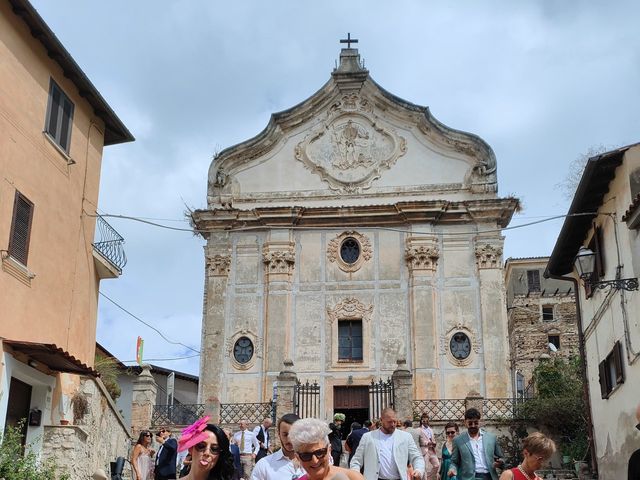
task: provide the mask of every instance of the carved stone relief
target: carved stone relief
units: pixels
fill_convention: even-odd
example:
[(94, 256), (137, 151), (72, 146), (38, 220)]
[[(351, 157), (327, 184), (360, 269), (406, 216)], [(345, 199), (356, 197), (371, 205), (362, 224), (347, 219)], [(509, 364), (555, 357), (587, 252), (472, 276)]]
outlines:
[(432, 273), (436, 271), (438, 261), (440, 254), (437, 237), (431, 236), (419, 236), (415, 235), (407, 238), (405, 252), (405, 259), (410, 272), (414, 273)]
[[(475, 358), (475, 356), (481, 352), (481, 344), (472, 330), (462, 324), (458, 324), (447, 332), (441, 335), (440, 336), (440, 350), (446, 355), (449, 362), (456, 366), (462, 367), (471, 364)], [(453, 336), (458, 332), (462, 332), (469, 338), (471, 345), (471, 353), (467, 358), (459, 359), (454, 357), (450, 349), (450, 343)]]
[(226, 254), (216, 254), (206, 258), (206, 270), (209, 276), (219, 277), (222, 276), (226, 276), (229, 274), (231, 263), (231, 256)]
[[(364, 263), (372, 258), (373, 254), (371, 243), (368, 237), (355, 231), (348, 231), (340, 234), (330, 241), (327, 248), (327, 257), (329, 262), (337, 264), (340, 269), (346, 272), (354, 272), (360, 269)], [(342, 244), (347, 238), (352, 238), (359, 244), (360, 254), (358, 259), (352, 263), (348, 263), (343, 260), (340, 253)]]
[(389, 129), (382, 127), (377, 121), (369, 102), (356, 94), (352, 93), (344, 96), (330, 107), (325, 121), (295, 147), (295, 157), (309, 169), (319, 174), (321, 178), (329, 184), (330, 188), (347, 193), (354, 193), (370, 187), (372, 182), (381, 176), (381, 171), (388, 169), (396, 162), (398, 158), (406, 153), (406, 140)]
[(479, 269), (502, 268), (502, 257), (503, 249), (499, 246), (488, 244), (480, 244), (475, 247), (476, 262)]
[(262, 251), (262, 258), (265, 268), (265, 273), (268, 279), (277, 280), (285, 280), (290, 279), (293, 273), (295, 264), (295, 244), (292, 242), (269, 242), (264, 245)]
[[(228, 358), (234, 368), (240, 370), (246, 370), (251, 368), (255, 363), (257, 358), (263, 358), (264, 344), (263, 339), (253, 331), (248, 329), (241, 329), (225, 341), (224, 355)], [(254, 352), (252, 358), (246, 363), (239, 363), (235, 358), (233, 352), (235, 344), (240, 337), (246, 337), (250, 339), (254, 347)]]
[(331, 324), (335, 323), (339, 320), (353, 320), (360, 319), (364, 322), (369, 323), (373, 312), (373, 305), (365, 305), (355, 298), (351, 297), (338, 303), (332, 308), (327, 307), (327, 312), (329, 320)]

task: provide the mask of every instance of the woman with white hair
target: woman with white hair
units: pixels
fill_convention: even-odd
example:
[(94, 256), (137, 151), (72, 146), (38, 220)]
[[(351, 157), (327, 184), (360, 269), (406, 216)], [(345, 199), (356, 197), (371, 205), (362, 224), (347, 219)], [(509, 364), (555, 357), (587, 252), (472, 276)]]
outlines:
[(297, 480), (326, 480), (330, 479), (341, 480), (363, 480), (363, 476), (358, 471), (346, 469), (332, 465), (331, 456), (331, 448), (328, 435), (331, 431), (325, 422), (317, 419), (309, 418), (299, 420), (292, 425), (288, 435), (300, 463), (307, 474)]

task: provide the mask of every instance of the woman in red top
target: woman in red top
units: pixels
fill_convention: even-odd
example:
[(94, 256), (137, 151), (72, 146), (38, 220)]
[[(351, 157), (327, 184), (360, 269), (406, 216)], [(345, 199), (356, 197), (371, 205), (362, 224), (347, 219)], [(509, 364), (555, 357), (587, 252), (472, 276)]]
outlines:
[(541, 480), (541, 477), (537, 476), (535, 472), (540, 469), (549, 459), (556, 449), (554, 441), (539, 432), (536, 432), (531, 434), (523, 440), (523, 454), (524, 458), (521, 464), (514, 468), (504, 471), (498, 480)]

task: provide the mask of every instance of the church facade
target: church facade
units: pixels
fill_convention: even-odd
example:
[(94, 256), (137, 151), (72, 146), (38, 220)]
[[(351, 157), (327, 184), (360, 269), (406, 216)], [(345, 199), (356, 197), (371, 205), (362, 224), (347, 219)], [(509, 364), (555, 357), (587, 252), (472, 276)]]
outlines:
[(348, 391), (357, 393), (375, 380), (388, 378), (399, 364), (411, 372), (413, 399), (464, 398), (471, 390), (492, 399), (511, 396), (508, 337), (502, 260), (503, 238), (499, 230), (508, 225), (519, 200), (498, 197), (495, 154), (478, 136), (449, 128), (435, 119), (427, 108), (414, 105), (390, 94), (373, 81), (354, 48), (345, 48), (328, 82), (310, 98), (290, 109), (273, 115), (266, 129), (254, 138), (220, 152), (211, 164), (208, 181), (208, 207), (193, 214), (195, 226), (205, 238), (205, 282), (199, 403), (211, 404), (271, 401), (278, 374), (289, 359), (299, 379), (320, 384), (320, 416), (330, 419)]

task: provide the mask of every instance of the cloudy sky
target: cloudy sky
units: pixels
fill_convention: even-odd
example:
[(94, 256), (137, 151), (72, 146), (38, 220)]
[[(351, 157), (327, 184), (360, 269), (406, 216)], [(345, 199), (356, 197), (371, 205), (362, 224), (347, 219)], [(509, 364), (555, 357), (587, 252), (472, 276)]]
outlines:
[[(340, 51), (339, 39), (351, 32), (373, 78), (387, 90), (413, 103), (429, 106), (435, 117), (449, 126), (477, 134), (489, 143), (497, 156), (500, 195), (518, 195), (525, 208), (512, 222), (512, 226), (567, 212), (568, 202), (557, 185), (567, 174), (570, 162), (594, 146), (616, 147), (640, 141), (640, 36), (637, 32), (640, 3), (629, 0), (612, 2), (580, 1), (385, 1), (208, 1), (112, 0), (105, 2), (82, 0), (32, 0), (38, 11), (134, 135), (137, 142), (105, 148), (100, 195), (100, 212), (138, 217), (172, 227), (189, 228), (183, 219), (186, 208), (205, 208), (207, 172), (213, 152), (257, 135), (267, 124), (270, 114), (290, 107), (309, 97), (327, 81)], [(199, 350), (203, 280), (203, 241), (191, 234), (113, 218), (108, 221), (125, 237), (128, 262), (121, 279), (104, 281), (101, 292), (175, 341)], [(98, 324), (98, 341), (123, 361), (135, 359), (136, 336), (145, 338), (145, 358), (165, 367), (198, 374), (198, 357), (169, 361), (151, 360), (194, 356), (193, 350), (166, 342), (158, 334), (101, 297)], [(506, 232), (505, 257), (549, 255), (562, 222), (557, 220)]]

